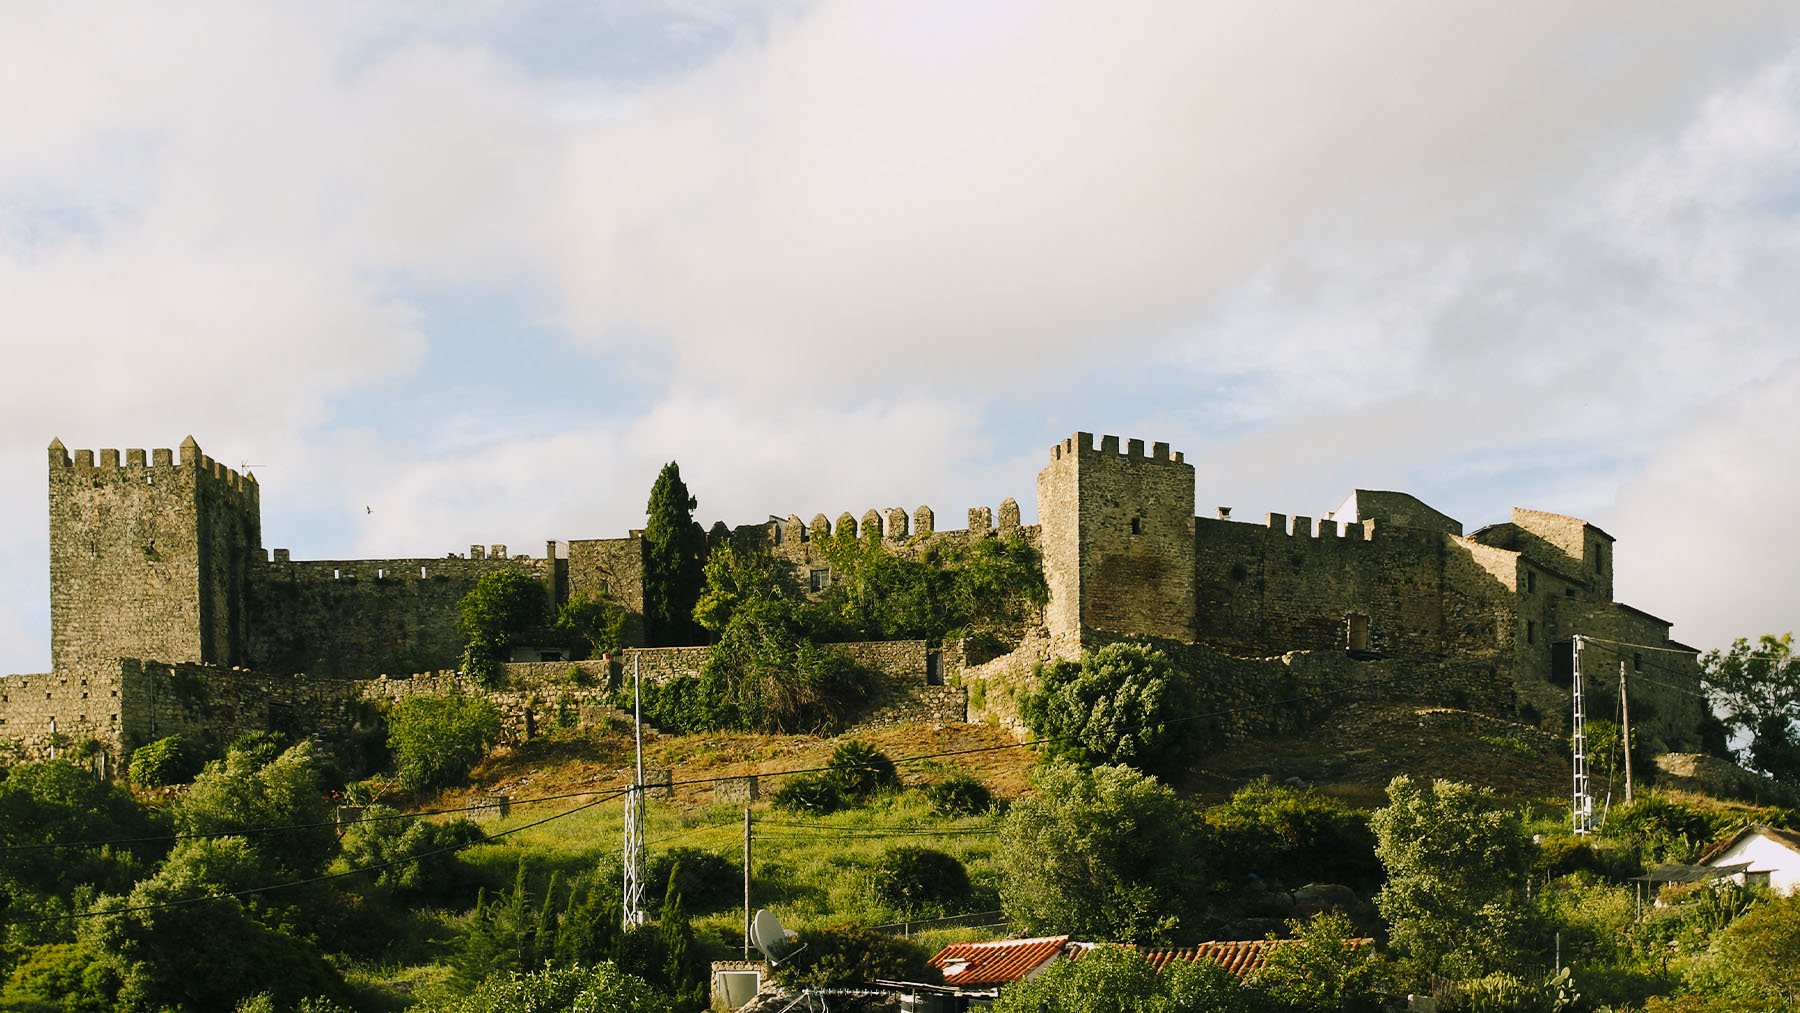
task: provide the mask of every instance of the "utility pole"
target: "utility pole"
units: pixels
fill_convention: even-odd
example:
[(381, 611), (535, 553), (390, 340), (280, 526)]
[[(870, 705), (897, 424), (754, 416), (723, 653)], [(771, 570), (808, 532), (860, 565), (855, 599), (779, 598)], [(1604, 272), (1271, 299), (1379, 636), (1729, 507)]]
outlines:
[(641, 676), (638, 657), (633, 656), (634, 706), (634, 734), (636, 749), (636, 763), (634, 780), (625, 797), (622, 908), (622, 924), (627, 931), (644, 923), (646, 919), (643, 903), (644, 883), (644, 841), (643, 837), (644, 779), (641, 708)]
[(1588, 789), (1585, 728), (1585, 710), (1581, 663), (1582, 637), (1576, 634), (1572, 639), (1572, 726), (1573, 772), (1572, 828), (1575, 835), (1586, 835), (1592, 832), (1593, 804)]
[(1633, 799), (1631, 741), (1628, 696), (1627, 691), (1626, 662), (1621, 658), (1620, 665), (1620, 674), (1619, 691), (1622, 719), (1621, 735), (1624, 758), (1625, 801), (1629, 805)]
[(744, 813), (743, 866), (743, 922), (744, 930), (743, 953), (745, 961), (750, 960), (751, 936), (751, 906), (752, 816), (750, 807), (746, 805)]

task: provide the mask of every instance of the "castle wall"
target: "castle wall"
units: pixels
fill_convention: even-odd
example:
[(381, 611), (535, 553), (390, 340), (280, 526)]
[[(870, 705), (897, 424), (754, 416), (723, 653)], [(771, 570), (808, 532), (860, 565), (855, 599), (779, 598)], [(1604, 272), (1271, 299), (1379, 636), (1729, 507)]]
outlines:
[(273, 561), (253, 564), (248, 592), (251, 666), (277, 674), (303, 673), (329, 678), (362, 678), (457, 666), (464, 641), (458, 628), (461, 601), (484, 574), (508, 567), (525, 571), (544, 583), (547, 605), (556, 581), (557, 561), (505, 554), (421, 559), (295, 561), (278, 548)]
[(627, 645), (642, 645), (645, 641), (644, 612), (644, 549), (640, 531), (633, 531), (627, 538), (570, 540), (567, 563), (567, 597), (572, 599), (584, 595), (605, 596), (626, 609), (628, 614), (625, 638)]
[(119, 673), (116, 663), (110, 671), (102, 667), (89, 671), (66, 670), (53, 673), (16, 675), (0, 678), (0, 739), (13, 740), (27, 756), (60, 755), (91, 740), (107, 745), (117, 742), (123, 706)]
[[(1264, 525), (1205, 518), (1196, 519), (1195, 548), (1198, 641), (1229, 653), (1248, 656), (1277, 654), (1292, 650), (1344, 650), (1353, 648), (1419, 658), (1437, 657), (1445, 652), (1444, 562), (1446, 535), (1365, 521), (1338, 533), (1335, 521), (1321, 522), (1316, 536), (1310, 518), (1271, 514)], [(1352, 616), (1366, 619), (1366, 644), (1351, 644)]]

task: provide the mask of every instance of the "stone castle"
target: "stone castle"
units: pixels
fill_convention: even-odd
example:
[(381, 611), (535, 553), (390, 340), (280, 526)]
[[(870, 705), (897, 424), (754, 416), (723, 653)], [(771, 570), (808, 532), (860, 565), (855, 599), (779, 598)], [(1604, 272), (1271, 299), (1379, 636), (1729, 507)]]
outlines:
[[(1603, 685), (1622, 666), (1640, 681), (1631, 688), (1634, 724), (1660, 746), (1693, 746), (1701, 716), (1694, 651), (1670, 639), (1670, 623), (1613, 600), (1613, 538), (1582, 519), (1526, 509), (1472, 532), (1407, 493), (1359, 490), (1322, 518), (1269, 514), (1261, 524), (1195, 514), (1196, 470), (1166, 444), (1078, 433), (1054, 446), (1037, 482), (1038, 525), (1022, 525), (1016, 501), (969, 510), (966, 529), (939, 530), (929, 508), (776, 519), (737, 528), (789, 563), (814, 591), (832, 580), (819, 536), (848, 529), (910, 549), (936, 541), (1021, 536), (1040, 551), (1050, 595), (1041, 622), (1009, 656), (976, 660), (952, 645), (857, 645), (853, 652), (903, 687), (914, 716), (963, 717), (965, 691), (1006, 674), (1015, 684), (1032, 662), (1122, 637), (1152, 638), (1184, 656), (1188, 668), (1232, 700), (1351, 684), (1557, 727), (1568, 709), (1572, 635), (1581, 634), (1610, 644), (1582, 664)], [(158, 735), (328, 723), (354, 700), (443, 689), (461, 652), (457, 604), (485, 572), (511, 567), (537, 578), (551, 604), (584, 594), (606, 594), (630, 611), (629, 639), (644, 642), (642, 535), (547, 542), (542, 556), (510, 555), (499, 545), (424, 559), (302, 560), (263, 547), (258, 482), (205, 456), (191, 436), (175, 451), (69, 451), (57, 440), (48, 447), (52, 672), (0, 678), (0, 735), (34, 755), (82, 745), (114, 759)], [(696, 648), (638, 652), (651, 670), (671, 675), (699, 664)], [(569, 668), (553, 650), (514, 658), (525, 681)], [(386, 678), (435, 671), (431, 679)]]

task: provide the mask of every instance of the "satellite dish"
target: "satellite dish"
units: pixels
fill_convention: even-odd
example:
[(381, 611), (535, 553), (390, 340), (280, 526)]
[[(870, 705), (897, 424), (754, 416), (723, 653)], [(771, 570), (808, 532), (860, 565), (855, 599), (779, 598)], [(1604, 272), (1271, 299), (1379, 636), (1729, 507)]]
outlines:
[(797, 934), (783, 928), (775, 915), (767, 909), (758, 909), (755, 914), (750, 927), (751, 940), (772, 966), (778, 965), (803, 949), (805, 945), (797, 943)]

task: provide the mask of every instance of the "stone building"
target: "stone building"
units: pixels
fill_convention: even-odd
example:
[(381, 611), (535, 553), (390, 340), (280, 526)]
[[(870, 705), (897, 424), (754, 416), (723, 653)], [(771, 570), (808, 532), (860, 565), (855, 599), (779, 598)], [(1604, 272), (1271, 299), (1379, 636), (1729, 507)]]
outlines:
[[(1251, 660), (1309, 651), (1317, 678), (1357, 678), (1356, 662), (1398, 666), (1427, 691), (1438, 671), (1477, 672), (1439, 695), (1486, 699), (1489, 707), (1553, 727), (1568, 707), (1573, 637), (1588, 637), (1583, 670), (1606, 684), (1621, 664), (1633, 677), (1634, 724), (1670, 746), (1693, 745), (1701, 714), (1694, 651), (1669, 638), (1670, 623), (1612, 600), (1613, 538), (1582, 519), (1525, 509), (1467, 534), (1460, 523), (1403, 492), (1357, 490), (1323, 518), (1270, 514), (1259, 524), (1197, 515), (1195, 469), (1167, 445), (1077, 433), (1055, 445), (1037, 481), (1038, 525), (1023, 525), (1016, 501), (971, 509), (964, 529), (939, 530), (930, 508), (777, 518), (736, 528), (794, 567), (803, 584), (819, 591), (833, 579), (821, 538), (848, 530), (910, 552), (933, 542), (1019, 536), (1040, 550), (1049, 594), (1036, 656), (1070, 656), (1105, 640), (1141, 636), (1190, 653), (1197, 676), (1253, 685), (1266, 677)], [(639, 530), (622, 537), (547, 542), (542, 556), (510, 555), (502, 544), (419, 559), (295, 560), (287, 550), (263, 548), (258, 484), (204, 455), (191, 436), (177, 450), (69, 451), (57, 440), (48, 448), (53, 672), (0, 678), (0, 736), (28, 743), (93, 739), (109, 749), (128, 749), (155, 731), (146, 700), (204, 683), (206, 674), (242, 670), (237, 682), (221, 701), (251, 725), (268, 717), (250, 698), (302, 675), (325, 686), (454, 667), (460, 654), (457, 604), (484, 573), (511, 567), (537, 578), (550, 605), (584, 594), (606, 594), (631, 612), (630, 640), (643, 643), (644, 545)], [(303, 713), (331, 709), (298, 689), (292, 705)], [(921, 682), (942, 681), (933, 644)]]

